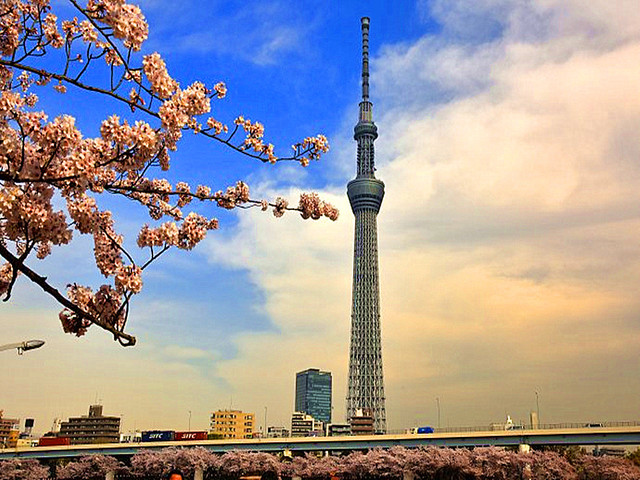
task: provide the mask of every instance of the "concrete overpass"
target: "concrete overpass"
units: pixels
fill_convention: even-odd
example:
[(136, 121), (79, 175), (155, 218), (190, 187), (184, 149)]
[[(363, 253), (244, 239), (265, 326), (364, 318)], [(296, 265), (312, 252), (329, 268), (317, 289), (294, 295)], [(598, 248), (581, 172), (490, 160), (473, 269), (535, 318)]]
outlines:
[(413, 448), (424, 446), (463, 447), (496, 446), (512, 446), (529, 445), (533, 447), (549, 445), (640, 445), (640, 426), (621, 426), (613, 427), (541, 429), (498, 431), (453, 432), (426, 434), (399, 434), (364, 436), (278, 438), (268, 439), (184, 441), (61, 446), (51, 447), (16, 448), (0, 450), (0, 460), (17, 457), (24, 458), (49, 459), (75, 457), (96, 454), (116, 456), (130, 456), (145, 450), (157, 450), (170, 447), (203, 447), (211, 451), (221, 453), (232, 450), (243, 450), (267, 452), (280, 452), (288, 450), (294, 453), (317, 451), (342, 452), (371, 449), (376, 447), (387, 448), (398, 446)]

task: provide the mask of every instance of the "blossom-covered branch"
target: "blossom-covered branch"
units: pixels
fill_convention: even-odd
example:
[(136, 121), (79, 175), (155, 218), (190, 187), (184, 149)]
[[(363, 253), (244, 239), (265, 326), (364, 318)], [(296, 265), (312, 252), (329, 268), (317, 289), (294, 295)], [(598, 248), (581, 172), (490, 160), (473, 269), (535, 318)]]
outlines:
[[(242, 181), (217, 192), (208, 185), (198, 185), (194, 190), (185, 182), (172, 183), (154, 175), (170, 168), (170, 153), (176, 150), (184, 131), (191, 131), (261, 162), (295, 161), (305, 166), (329, 150), (324, 135), (310, 136), (293, 145), (291, 155), (278, 157), (274, 146), (264, 140), (264, 125), (237, 115), (230, 127), (210, 115), (213, 101), (223, 100), (228, 90), (222, 81), (208, 87), (199, 80), (183, 88), (169, 73), (163, 58), (156, 52), (141, 57), (138, 53), (148, 34), (148, 26), (140, 8), (123, 0), (88, 0), (85, 5), (69, 0), (78, 16), (60, 21), (47, 0), (7, 0), (0, 5), (0, 252), (6, 263), (0, 266), (0, 295), (8, 301), (20, 273), (65, 307), (59, 316), (65, 331), (80, 336), (93, 324), (111, 332), (122, 345), (135, 345), (135, 337), (124, 332), (133, 296), (142, 291), (142, 272), (171, 247), (192, 250), (211, 230), (218, 228), (218, 219), (185, 210), (193, 199), (226, 209), (258, 207), (280, 217), (288, 210), (298, 211), (303, 218), (338, 218), (337, 210), (314, 194), (302, 194), (296, 208), (280, 197), (270, 201), (249, 198), (249, 187)], [(62, 114), (50, 120), (44, 111), (37, 110), (38, 98), (34, 90), (51, 85), (60, 94), (71, 94), (68, 88), (83, 90), (127, 106), (141, 117), (132, 124), (114, 114), (102, 121), (98, 138), (84, 138), (72, 116)], [(34, 263), (51, 255), (54, 247), (69, 244), (75, 232), (93, 237), (95, 266), (108, 281), (96, 289), (69, 281), (65, 295), (35, 270)], [(99, 207), (98, 200), (105, 195), (121, 196), (145, 209), (156, 225), (141, 225), (136, 244), (145, 252), (142, 257), (127, 250), (112, 213)], [(63, 209), (55, 209), (53, 198), (62, 199)]]

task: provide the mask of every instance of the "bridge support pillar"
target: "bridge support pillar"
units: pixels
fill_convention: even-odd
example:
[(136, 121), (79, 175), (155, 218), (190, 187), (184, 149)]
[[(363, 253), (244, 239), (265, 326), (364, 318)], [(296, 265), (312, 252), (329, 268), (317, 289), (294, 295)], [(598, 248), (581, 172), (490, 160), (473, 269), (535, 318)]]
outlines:
[(196, 468), (194, 474), (194, 480), (203, 480), (203, 469), (201, 468)]
[(114, 480), (115, 478), (115, 472), (113, 471), (109, 471), (106, 473), (105, 480)]
[(519, 445), (518, 449), (519, 453), (529, 453), (531, 450), (531, 448), (529, 444), (526, 444), (522, 443), (524, 444), (519, 444)]

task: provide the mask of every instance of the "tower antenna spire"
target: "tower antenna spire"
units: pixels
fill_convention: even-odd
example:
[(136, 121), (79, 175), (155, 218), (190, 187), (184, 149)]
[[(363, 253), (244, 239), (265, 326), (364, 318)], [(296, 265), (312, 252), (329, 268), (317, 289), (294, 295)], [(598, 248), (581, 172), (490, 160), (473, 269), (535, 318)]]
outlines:
[(367, 17), (361, 17), (362, 41), (362, 100), (359, 107), (359, 121), (362, 122), (372, 123), (372, 105), (369, 99), (369, 29), (370, 19)]
[(369, 101), (369, 27), (370, 19), (367, 17), (361, 17), (362, 41), (362, 101)]

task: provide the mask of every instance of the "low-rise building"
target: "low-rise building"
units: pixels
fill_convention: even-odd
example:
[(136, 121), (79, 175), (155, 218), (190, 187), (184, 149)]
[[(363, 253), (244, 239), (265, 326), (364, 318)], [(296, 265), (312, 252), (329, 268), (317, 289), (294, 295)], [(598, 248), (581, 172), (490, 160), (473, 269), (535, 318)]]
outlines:
[(3, 410), (0, 410), (0, 447), (4, 447), (15, 446), (15, 440), (18, 439), (20, 419), (8, 418), (3, 417)]
[(210, 435), (216, 438), (227, 439), (237, 439), (252, 438), (254, 433), (255, 421), (255, 414), (243, 412), (239, 410), (219, 410), (211, 414)]
[(374, 421), (373, 416), (370, 410), (366, 409), (358, 409), (355, 415), (350, 419), (351, 431), (353, 435), (374, 435)]
[(90, 405), (88, 416), (72, 417), (67, 421), (61, 423), (59, 437), (68, 437), (72, 445), (81, 444), (118, 443), (120, 439), (120, 417), (114, 416), (103, 416), (103, 405)]
[(120, 434), (120, 443), (137, 443), (141, 442), (142, 438), (142, 432), (138, 431), (128, 431), (130, 432)]
[(290, 436), (290, 432), (286, 427), (280, 426), (269, 426), (267, 429), (267, 438), (286, 438)]
[(332, 423), (327, 425), (327, 436), (340, 436), (351, 435), (351, 424), (347, 423)]
[(17, 429), (12, 429), (14, 430), (10, 430), (7, 440), (7, 446), (10, 448), (15, 448), (19, 439), (19, 430)]
[(294, 437), (319, 436), (324, 436), (323, 423), (317, 420), (312, 416), (301, 412), (293, 412), (291, 423), (291, 436)]
[(29, 438), (19, 438), (16, 442), (15, 448), (30, 448), (34, 447), (38, 445), (38, 441), (37, 439)]

